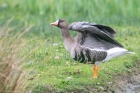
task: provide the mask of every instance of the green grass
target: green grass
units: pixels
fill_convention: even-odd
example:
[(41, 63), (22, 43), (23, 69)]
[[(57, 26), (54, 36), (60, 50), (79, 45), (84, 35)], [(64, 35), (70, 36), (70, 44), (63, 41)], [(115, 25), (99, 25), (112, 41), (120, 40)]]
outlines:
[[(20, 0), (22, 1), (16, 0), (12, 1), (6, 0), (1, 0), (0, 3), (0, 33), (3, 33), (7, 30), (4, 30), (6, 22), (13, 17), (14, 17), (6, 29), (15, 29), (8, 32), (8, 36), (5, 40), (5, 45), (8, 46), (7, 42), (11, 42), (17, 39), (20, 41), (26, 41), (25, 45), (16, 53), (15, 58), (20, 57), (24, 60), (20, 60), (26, 64), (24, 67), (24, 71), (31, 71), (25, 79), (28, 82), (32, 82), (27, 86), (26, 84), (26, 92), (31, 90), (35, 93), (46, 92), (51, 91), (64, 92), (68, 91), (85, 90), (89, 88), (94, 89), (100, 90), (100, 86), (107, 86), (108, 82), (113, 82), (114, 75), (130, 72), (134, 65), (136, 60), (140, 60), (139, 58), (140, 54), (139, 52), (140, 48), (140, 30), (139, 26), (140, 14), (140, 10), (139, 1), (137, 0), (94, 0), (58, 0), (60, 1), (52, 0), (42, 0), (41, 2), (38, 0)], [(102, 24), (108, 25), (114, 28), (117, 32), (116, 36), (116, 40), (122, 43), (125, 47), (127, 49), (136, 53), (136, 55), (129, 55), (118, 57), (100, 65), (99, 68), (99, 79), (92, 79), (92, 65), (88, 64), (84, 64), (77, 62), (72, 59), (64, 48), (62, 39), (61, 34), (58, 28), (50, 26), (50, 23), (54, 21), (59, 18), (63, 18), (67, 20), (69, 24), (76, 21), (89, 21)], [(28, 32), (24, 33), (23, 32), (27, 27), (34, 25)], [(72, 36), (74, 36), (77, 34), (75, 32), (71, 32)], [(21, 34), (23, 38), (19, 38)], [(12, 55), (11, 51), (8, 55)], [(6, 58), (8, 57), (2, 56)], [(18, 43), (15, 44), (19, 45)]]

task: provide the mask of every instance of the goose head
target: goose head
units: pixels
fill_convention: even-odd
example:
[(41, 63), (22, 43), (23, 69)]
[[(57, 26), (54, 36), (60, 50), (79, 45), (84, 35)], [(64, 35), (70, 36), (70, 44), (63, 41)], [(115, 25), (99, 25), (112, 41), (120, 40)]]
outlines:
[(56, 22), (51, 23), (52, 26), (56, 26), (62, 29), (64, 28), (68, 28), (68, 26), (67, 22), (63, 19), (60, 19), (56, 20)]

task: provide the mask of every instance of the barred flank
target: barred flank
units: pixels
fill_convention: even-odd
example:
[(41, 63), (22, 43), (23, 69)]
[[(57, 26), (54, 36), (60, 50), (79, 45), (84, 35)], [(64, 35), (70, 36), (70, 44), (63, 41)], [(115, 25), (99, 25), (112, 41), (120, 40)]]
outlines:
[(79, 51), (78, 49), (78, 52), (75, 48), (75, 56), (74, 60), (78, 61), (83, 63), (92, 62), (93, 65), (96, 61), (101, 61), (105, 59), (107, 55), (107, 52), (104, 51), (92, 50), (88, 48), (83, 47), (79, 49), (81, 50)]

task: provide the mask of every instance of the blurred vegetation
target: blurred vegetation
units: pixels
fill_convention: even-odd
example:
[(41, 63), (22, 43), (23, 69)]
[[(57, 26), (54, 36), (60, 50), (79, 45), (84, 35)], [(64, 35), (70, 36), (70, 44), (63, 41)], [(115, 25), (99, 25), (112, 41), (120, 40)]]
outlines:
[[(0, 0), (0, 43), (1, 49), (0, 58), (1, 66), (0, 72), (3, 76), (7, 77), (11, 77), (11, 81), (16, 82), (18, 81), (18, 83), (11, 83), (14, 85), (8, 86), (3, 86), (0, 90), (2, 89), (8, 91), (15, 91), (20, 88), (15, 88), (14, 84), (18, 86), (24, 82), (31, 82), (29, 85), (28, 83), (21, 87), (27, 91), (32, 90), (33, 93), (38, 93), (52, 91), (57, 92), (61, 92), (79, 90), (85, 90), (89, 88), (94, 89), (90, 91), (101, 90), (99, 86), (107, 86), (108, 82), (113, 82), (113, 75), (119, 74), (125, 72), (130, 72), (134, 65), (136, 60), (140, 60), (139, 58), (140, 54), (139, 52), (140, 48), (140, 26), (140, 9), (139, 0), (11, 0)], [(69, 55), (64, 48), (62, 42), (61, 34), (58, 28), (52, 27), (50, 25), (51, 21), (52, 22), (60, 18), (66, 19), (69, 24), (73, 22), (80, 21), (86, 21), (98, 23), (108, 25), (114, 28), (117, 32), (116, 39), (124, 45), (127, 49), (131, 51), (136, 52), (137, 55), (129, 55), (117, 58), (105, 63), (100, 65), (100, 70), (99, 72), (100, 78), (95, 80), (91, 79), (92, 75), (92, 65), (84, 64), (79, 63), (70, 58)], [(11, 76), (11, 74), (6, 74), (2, 71), (8, 71), (8, 73), (13, 73), (12, 69), (6, 66), (2, 66), (8, 63), (9, 64), (17, 64), (16, 67), (17, 68), (21, 66), (20, 70), (16, 70), (19, 74)], [(20, 71), (26, 71), (29, 73), (24, 73), (20, 78)], [(76, 35), (75, 31), (70, 33), (74, 36)], [(14, 58), (14, 61), (9, 61), (9, 58)], [(9, 82), (2, 82), (6, 84), (4, 85), (9, 85)], [(12, 51), (6, 52), (9, 48), (8, 45)], [(10, 22), (7, 20), (14, 18)], [(24, 69), (21, 69), (24, 64)], [(8, 61), (2, 61), (6, 59)], [(11, 88), (12, 90), (8, 90)], [(24, 46), (21, 45), (24, 44)]]
[(28, 43), (24, 40), (26, 39), (21, 39), (25, 32), (26, 33), (32, 27), (28, 27), (25, 29), (21, 30), (21, 34), (17, 33), (12, 37), (8, 37), (10, 36), (9, 33), (15, 30), (16, 26), (14, 28), (10, 28), (8, 27), (13, 18), (9, 20), (8, 19), (4, 26), (1, 27), (0, 32), (0, 93), (9, 93), (24, 92), (25, 92), (26, 85), (27, 86), (30, 83), (26, 81), (25, 77), (30, 75), (29, 74), (27, 71), (23, 71), (22, 69), (22, 67), (27, 63), (23, 61), (27, 61), (29, 60), (27, 56), (21, 57), (22, 53), (21, 54), (22, 48)]
[(81, 0), (68, 0), (70, 1), (64, 0), (58, 0), (60, 1), (52, 0), (40, 0), (42, 1), (36, 0), (14, 0), (13, 2), (8, 0), (1, 0), (0, 3), (1, 3), (0, 8), (1, 15), (0, 13), (0, 24), (2, 24), (9, 19), (14, 16), (15, 16), (15, 21), (11, 23), (14, 25), (15, 25), (21, 22), (21, 20), (23, 21), (22, 24), (23, 22), (22, 26), (24, 25), (35, 24), (36, 26), (30, 31), (31, 33), (31, 35), (43, 35), (44, 37), (48, 35), (47, 32), (53, 34), (53, 32), (50, 32), (51, 27), (49, 26), (48, 25), (55, 20), (61, 18), (63, 18), (67, 20), (70, 25), (71, 22), (78, 21), (87, 21), (105, 24), (107, 25), (124, 26), (132, 25), (134, 26), (137, 24), (139, 24), (140, 9), (139, 2), (138, 0), (132, 0), (134, 1), (128, 0), (121, 1), (119, 0)]

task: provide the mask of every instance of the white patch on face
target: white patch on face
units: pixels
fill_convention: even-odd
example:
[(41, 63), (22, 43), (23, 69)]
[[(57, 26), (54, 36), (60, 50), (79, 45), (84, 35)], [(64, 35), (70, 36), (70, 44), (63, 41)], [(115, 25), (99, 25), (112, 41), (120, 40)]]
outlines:
[(60, 20), (58, 20), (54, 23), (56, 23), (57, 26), (59, 21)]

